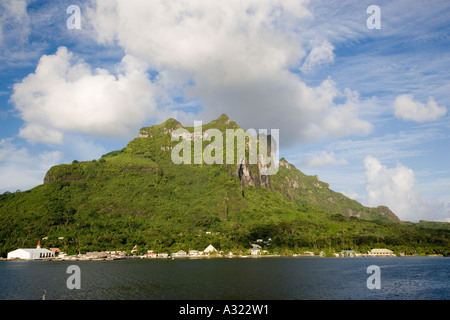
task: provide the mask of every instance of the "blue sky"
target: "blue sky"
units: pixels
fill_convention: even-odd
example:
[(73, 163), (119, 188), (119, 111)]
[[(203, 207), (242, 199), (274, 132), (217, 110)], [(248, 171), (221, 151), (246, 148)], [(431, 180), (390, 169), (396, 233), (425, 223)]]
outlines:
[[(450, 124), (449, 120), (450, 64), (450, 3), (446, 1), (351, 1), (341, 2), (288, 0), (167, 1), (44, 1), (7, 0), (0, 3), (0, 192), (26, 190), (42, 183), (46, 171), (53, 165), (95, 159), (110, 151), (123, 148), (129, 140), (136, 137), (140, 127), (160, 123), (173, 116), (189, 127), (196, 120), (207, 122), (225, 113), (243, 128), (280, 129), (280, 154), (305, 173), (317, 175), (333, 189), (370, 206), (387, 205), (403, 220), (413, 221), (424, 220), (450, 221)], [(380, 29), (369, 29), (366, 22), (372, 14), (365, 11), (371, 4), (380, 7)], [(73, 14), (66, 11), (71, 4), (80, 7), (80, 29), (69, 29), (66, 22)]]

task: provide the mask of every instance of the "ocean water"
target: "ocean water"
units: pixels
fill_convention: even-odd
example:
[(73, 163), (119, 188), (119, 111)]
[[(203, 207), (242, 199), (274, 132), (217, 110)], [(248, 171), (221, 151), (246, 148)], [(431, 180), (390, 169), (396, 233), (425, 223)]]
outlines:
[[(428, 257), (370, 257), (338, 258), (300, 257), (272, 257), (268, 258), (156, 259), (129, 259), (109, 261), (0, 261), (0, 300), (41, 300), (45, 289), (45, 300), (446, 300), (450, 299), (450, 258)], [(367, 281), (371, 274), (366, 271), (372, 264), (379, 267), (380, 289), (368, 289)], [(67, 285), (68, 279), (74, 274), (66, 272), (71, 264), (79, 267), (80, 289), (69, 289)]]

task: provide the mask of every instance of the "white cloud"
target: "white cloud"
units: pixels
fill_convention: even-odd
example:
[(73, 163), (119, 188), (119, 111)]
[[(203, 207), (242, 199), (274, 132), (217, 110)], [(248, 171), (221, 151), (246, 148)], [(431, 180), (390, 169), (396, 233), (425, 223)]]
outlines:
[(23, 191), (31, 188), (43, 183), (43, 181), (46, 171), (52, 166), (58, 163), (62, 158), (63, 154), (59, 151), (43, 151), (36, 155), (30, 155), (28, 149), (24, 148), (19, 148), (13, 144), (13, 139), (11, 138), (0, 139), (0, 193), (7, 191), (13, 192), (19, 189)]
[(339, 159), (335, 157), (337, 156), (332, 152), (322, 151), (320, 154), (307, 157), (301, 161), (301, 166), (305, 166), (313, 168), (318, 168), (327, 166), (331, 165), (335, 165), (339, 166), (348, 164), (347, 160), (343, 159)]
[(404, 94), (397, 96), (394, 103), (395, 116), (404, 120), (410, 120), (418, 122), (432, 121), (437, 119), (445, 115), (447, 111), (446, 107), (438, 106), (431, 96), (426, 104), (414, 100), (412, 95)]
[(449, 218), (450, 212), (443, 207), (444, 206), (431, 199), (426, 199), (415, 186), (415, 178), (413, 170), (399, 164), (394, 168), (388, 168), (380, 163), (378, 159), (368, 155), (364, 160), (364, 164), (366, 171), (366, 189), (368, 197), (368, 205), (373, 206), (386, 205), (402, 220), (417, 222), (419, 220), (434, 220), (443, 221)]
[(146, 75), (146, 66), (130, 55), (126, 55), (117, 67), (118, 75), (116, 76), (103, 69), (98, 68), (92, 71), (90, 67), (82, 61), (74, 61), (73, 55), (64, 47), (60, 47), (54, 55), (46, 55), (42, 56), (36, 69), (35, 73), (30, 74), (19, 83), (14, 85), (14, 92), (11, 99), (25, 124), (18, 135), (32, 142), (39, 142), (61, 144), (63, 140), (65, 132), (80, 132), (99, 136), (116, 137), (132, 136), (136, 134), (136, 128), (151, 115), (155, 108), (154, 97), (154, 87)]
[(312, 71), (316, 68), (322, 65), (330, 63), (334, 61), (334, 52), (333, 54), (334, 47), (332, 44), (325, 40), (319, 43), (320, 42), (314, 41), (313, 46), (305, 60), (301, 68), (301, 71), (307, 73)]
[[(286, 144), (355, 134), (365, 135), (372, 131), (372, 124), (358, 117), (359, 101), (358, 93), (347, 90), (340, 92), (332, 80), (327, 79), (318, 86), (311, 87), (301, 80), (297, 74), (290, 72), (291, 68), (298, 69), (305, 56), (299, 22), (312, 19), (312, 15), (306, 7), (307, 1), (277, 1), (273, 0), (257, 1), (198, 1), (191, 0), (163, 2), (141, 1), (125, 2), (119, 1), (99, 1), (96, 8), (89, 12), (90, 21), (96, 30), (98, 43), (107, 44), (117, 43), (127, 52), (147, 62), (150, 68), (158, 72), (165, 89), (178, 88), (185, 102), (199, 101), (204, 109), (198, 116), (204, 123), (225, 112), (243, 128), (254, 128), (281, 129), (281, 141)], [(307, 60), (311, 66), (330, 60), (331, 44), (325, 41), (317, 45)], [(343, 103), (335, 103), (339, 97)]]

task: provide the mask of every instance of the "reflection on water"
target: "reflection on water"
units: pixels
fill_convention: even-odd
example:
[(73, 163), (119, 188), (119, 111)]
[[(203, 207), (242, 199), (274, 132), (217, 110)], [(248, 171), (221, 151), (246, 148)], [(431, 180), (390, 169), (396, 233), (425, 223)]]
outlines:
[[(149, 259), (130, 259), (110, 261), (0, 261), (0, 299), (41, 299), (43, 290), (46, 290), (46, 300), (66, 299), (103, 299), (126, 300), (162, 299), (166, 300), (183, 299), (283, 300), (376, 299), (395, 299), (446, 300), (450, 298), (450, 277), (449, 272), (450, 258), (416, 257), (384, 258), (285, 258), (182, 259), (169, 260)], [(368, 290), (366, 283), (368, 276), (367, 267), (371, 265), (379, 265), (381, 272), (381, 289)], [(81, 272), (81, 289), (67, 289), (66, 282), (70, 274), (66, 273), (68, 265), (79, 265)]]

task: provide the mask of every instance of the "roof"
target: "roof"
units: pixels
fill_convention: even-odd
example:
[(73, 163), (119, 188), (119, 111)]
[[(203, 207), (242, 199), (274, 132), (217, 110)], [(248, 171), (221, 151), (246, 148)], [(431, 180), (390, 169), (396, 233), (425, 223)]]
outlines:
[(8, 259), (13, 258), (17, 258), (32, 259), (36, 259), (46, 257), (53, 257), (54, 253), (51, 251), (47, 249), (35, 248), (37, 249), (31, 248), (20, 248), (10, 252), (9, 251), (7, 255)]
[(13, 252), (20, 251), (31, 252), (29, 253), (34, 252), (35, 252), (50, 253), (48, 252), (52, 253), (53, 252), (47, 249), (46, 249), (38, 248), (40, 249), (34, 248), (20, 248), (15, 250), (10, 252), (10, 253)]
[(376, 249), (372, 249), (371, 252), (392, 252), (391, 250), (383, 248), (380, 249), (380, 248)]
[(207, 253), (209, 252), (216, 251), (217, 251), (211, 244), (203, 251)]

